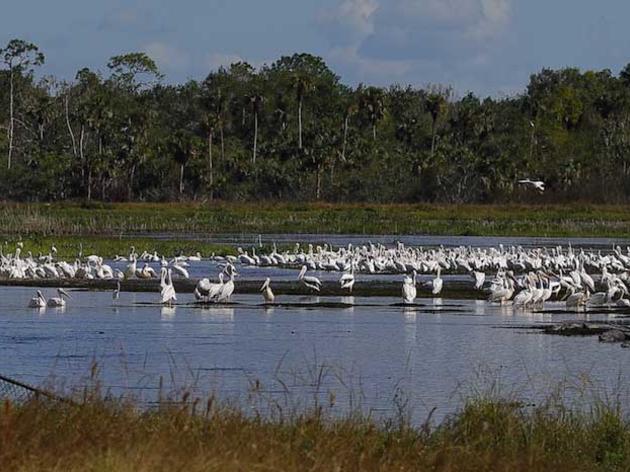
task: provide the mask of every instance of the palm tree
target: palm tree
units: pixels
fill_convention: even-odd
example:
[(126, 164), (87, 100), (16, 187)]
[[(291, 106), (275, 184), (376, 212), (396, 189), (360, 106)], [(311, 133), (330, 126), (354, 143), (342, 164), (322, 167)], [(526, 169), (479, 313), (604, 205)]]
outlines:
[(296, 98), (298, 105), (298, 143), (300, 151), (303, 147), (302, 134), (302, 114), (303, 104), (304, 98), (306, 93), (312, 89), (312, 85), (311, 80), (307, 75), (300, 74), (296, 74), (293, 78), (293, 85), (296, 91)]
[(443, 94), (439, 93), (432, 93), (427, 96), (425, 107), (430, 114), (432, 119), (432, 130), (431, 153), (431, 158), (433, 158), (435, 150), (436, 143), (437, 129), (437, 124), (438, 120), (441, 116), (447, 104), (446, 99)]
[(258, 129), (258, 117), (260, 110), (262, 104), (264, 100), (264, 97), (258, 94), (254, 94), (249, 97), (250, 102), (254, 116), (254, 131), (253, 154), (252, 163), (255, 164), (256, 162), (257, 151)]
[(343, 138), (342, 145), (341, 158), (344, 162), (346, 159), (346, 153), (347, 141), (349, 129), (349, 122), (352, 115), (356, 114), (357, 110), (357, 104), (353, 101), (348, 104), (345, 109), (344, 115), (343, 132)]
[(202, 125), (207, 137), (208, 149), (208, 184), (210, 192), (210, 200), (213, 200), (214, 186), (214, 174), (213, 151), (213, 141), (215, 130), (217, 126), (221, 127), (220, 117), (207, 114), (205, 117)]
[(191, 140), (187, 133), (181, 131), (177, 131), (169, 143), (173, 157), (180, 167), (179, 184), (179, 190), (180, 198), (183, 194), (184, 188), (184, 170), (187, 163), (193, 152)]
[(373, 140), (376, 141), (377, 135), (377, 126), (380, 120), (384, 118), (385, 109), (384, 100), (384, 95), (381, 89), (374, 87), (369, 87), (363, 90), (360, 85), (360, 99), (359, 106), (368, 117), (372, 128)]

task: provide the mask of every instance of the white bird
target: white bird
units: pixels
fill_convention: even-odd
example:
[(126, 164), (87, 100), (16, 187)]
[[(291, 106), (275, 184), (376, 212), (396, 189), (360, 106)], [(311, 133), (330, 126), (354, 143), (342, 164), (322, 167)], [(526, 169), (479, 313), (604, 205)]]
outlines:
[(481, 290), (485, 281), (486, 276), (484, 272), (476, 271), (474, 271), (473, 274), (475, 281), (475, 289), (480, 290)]
[(67, 292), (62, 288), (58, 288), (57, 291), (59, 297), (55, 297), (48, 299), (47, 304), (48, 307), (66, 307), (66, 298), (71, 300), (71, 297), (68, 292)]
[(47, 303), (45, 298), (40, 290), (37, 290), (36, 296), (32, 298), (31, 299), (28, 304), (28, 307), (33, 308), (42, 308), (46, 307)]
[(406, 275), (403, 282), (402, 291), (403, 302), (409, 304), (413, 303), (417, 294), (416, 281), (417, 274), (415, 270), (413, 272), (413, 278)]
[(220, 273), (218, 277), (219, 277), (219, 283), (210, 283), (208, 288), (207, 299), (211, 300), (216, 298), (220, 292), (224, 284), (224, 274)]
[(172, 273), (171, 269), (161, 268), (161, 278), (160, 283), (161, 289), (160, 293), (161, 299), (162, 304), (172, 305), (172, 301), (173, 302), (177, 300), (175, 290), (172, 283)]
[(321, 288), (322, 283), (317, 277), (309, 276), (305, 275), (307, 271), (307, 266), (303, 265), (297, 279), (302, 282), (302, 284), (311, 289), (317, 292), (319, 292)]
[(189, 278), (189, 274), (187, 270), (183, 267), (177, 263), (172, 265), (173, 270), (179, 275), (187, 279)]
[(339, 280), (340, 285), (341, 289), (346, 289), (351, 293), (355, 282), (354, 271), (354, 262), (352, 265), (351, 272), (349, 273), (347, 272), (343, 274)]
[(432, 294), (435, 295), (439, 295), (442, 289), (443, 285), (443, 279), (441, 279), (441, 268), (442, 267), (438, 266), (437, 271), (437, 275), (435, 279), (433, 280), (432, 285)]
[(129, 279), (132, 278), (136, 276), (137, 264), (137, 262), (134, 254), (132, 253), (130, 256), (130, 262), (127, 266), (126, 270), (124, 274), (128, 280)]
[(117, 281), (117, 286), (112, 295), (112, 299), (114, 300), (118, 300), (119, 298), (121, 287), (120, 280)]
[(273, 293), (270, 287), (270, 278), (266, 278), (266, 279), (262, 286), (260, 290), (266, 303), (273, 303), (275, 299), (275, 295)]
[(235, 288), (234, 283), (235, 270), (233, 265), (229, 264), (226, 268), (226, 271), (229, 277), (228, 281), (222, 284), (216, 297), (217, 302), (226, 302), (230, 301), (231, 296), (233, 293)]
[(518, 180), (518, 183), (524, 185), (530, 185), (534, 188), (542, 193), (545, 189), (545, 184), (543, 181), (537, 180), (532, 180), (530, 178)]

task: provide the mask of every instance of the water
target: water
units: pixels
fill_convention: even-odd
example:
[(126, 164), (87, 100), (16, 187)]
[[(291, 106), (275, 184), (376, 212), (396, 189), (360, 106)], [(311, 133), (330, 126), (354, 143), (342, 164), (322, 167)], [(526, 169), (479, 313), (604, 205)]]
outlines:
[(626, 238), (550, 237), (528, 237), (454, 236), (412, 235), (360, 235), (338, 234), (302, 234), (298, 233), (276, 234), (209, 234), (193, 233), (187, 234), (162, 232), (164, 233), (144, 233), (124, 235), (122, 237), (142, 237), (155, 239), (204, 241), (209, 243), (243, 245), (244, 248), (261, 244), (268, 244), (291, 245), (297, 242), (305, 244), (331, 244), (336, 247), (352, 244), (356, 246), (365, 244), (369, 242), (393, 247), (397, 242), (401, 242), (408, 246), (416, 246), (431, 247), (443, 245), (447, 247), (469, 246), (476, 247), (497, 247), (501, 244), (508, 246), (537, 247), (573, 246), (577, 248), (610, 250), (614, 244), (624, 248), (630, 245), (630, 239)]
[[(395, 416), (401, 404), (412, 410), (414, 421), (421, 422), (434, 407), (436, 420), (454, 411), (472, 389), (498, 381), (506, 391), (514, 391), (531, 402), (537, 402), (562, 380), (590, 394), (614, 391), (630, 374), (630, 350), (597, 342), (596, 338), (546, 336), (524, 326), (579, 317), (585, 315), (539, 315), (514, 312), (508, 307), (492, 306), (483, 301), (419, 300), (419, 307), (390, 306), (400, 300), (384, 298), (351, 298), (279, 297), (278, 302), (307, 303), (342, 301), (356, 305), (347, 309), (329, 309), (299, 306), (264, 308), (258, 295), (237, 295), (231, 307), (201, 308), (183, 304), (192, 302), (191, 294), (179, 294), (179, 305), (171, 309), (155, 305), (157, 293), (123, 293), (114, 306), (110, 292), (73, 291), (66, 310), (25, 308), (35, 289), (0, 286), (0, 373), (34, 384), (80, 385), (86, 381), (93, 361), (99, 362), (101, 383), (115, 394), (132, 393), (144, 403), (156, 400), (161, 377), (164, 394), (188, 387), (199, 395), (214, 392), (222, 399), (236, 401), (254, 408), (274, 401), (295, 409), (317, 400), (339, 415), (357, 406), (377, 416)], [(593, 382), (583, 388), (583, 378)], [(586, 315), (593, 320), (604, 315)]]

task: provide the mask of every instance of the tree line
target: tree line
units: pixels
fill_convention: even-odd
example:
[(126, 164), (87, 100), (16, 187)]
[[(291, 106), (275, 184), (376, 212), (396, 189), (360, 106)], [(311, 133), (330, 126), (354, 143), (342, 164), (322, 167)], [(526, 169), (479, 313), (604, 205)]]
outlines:
[[(0, 190), (3, 199), (26, 200), (95, 199), (109, 201), (201, 199), (246, 200), (260, 199), (392, 202), (452, 202), (560, 201), (624, 202), (630, 195), (630, 65), (615, 75), (609, 70), (583, 72), (575, 68), (545, 69), (531, 76), (526, 89), (518, 95), (501, 98), (481, 98), (471, 93), (457, 97), (448, 86), (346, 86), (320, 57), (307, 54), (288, 55), (258, 69), (242, 61), (210, 72), (204, 80), (175, 85), (166, 83), (154, 61), (144, 53), (130, 53), (111, 57), (104, 72), (81, 68), (72, 82), (41, 74), (46, 58), (36, 45), (15, 38), (0, 50), (0, 158)], [(518, 185), (518, 178), (544, 179), (548, 189), (543, 196)]]

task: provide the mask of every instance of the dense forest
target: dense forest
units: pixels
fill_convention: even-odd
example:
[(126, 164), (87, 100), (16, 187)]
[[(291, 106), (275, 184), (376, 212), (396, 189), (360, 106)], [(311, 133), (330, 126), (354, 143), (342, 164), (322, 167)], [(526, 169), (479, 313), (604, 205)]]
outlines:
[[(257, 70), (245, 62), (210, 72), (204, 80), (175, 85), (166, 83), (153, 60), (142, 52), (113, 56), (102, 71), (80, 69), (71, 83), (45, 75), (45, 57), (35, 44), (13, 39), (0, 52), (0, 198), (20, 201), (74, 199), (165, 201), (183, 199), (253, 200), (258, 199), (393, 202), (450, 202), (560, 201), (621, 202), (630, 200), (630, 65), (617, 75), (609, 70), (583, 72), (577, 69), (543, 70), (531, 76), (527, 89), (520, 95), (502, 98), (481, 98), (471, 94), (457, 96), (446, 86), (415, 87), (395, 85), (385, 88), (361, 85), (355, 88), (345, 85), (321, 58), (306, 54), (283, 57)], [(521, 178), (540, 178), (547, 183), (544, 195), (516, 183)]]

